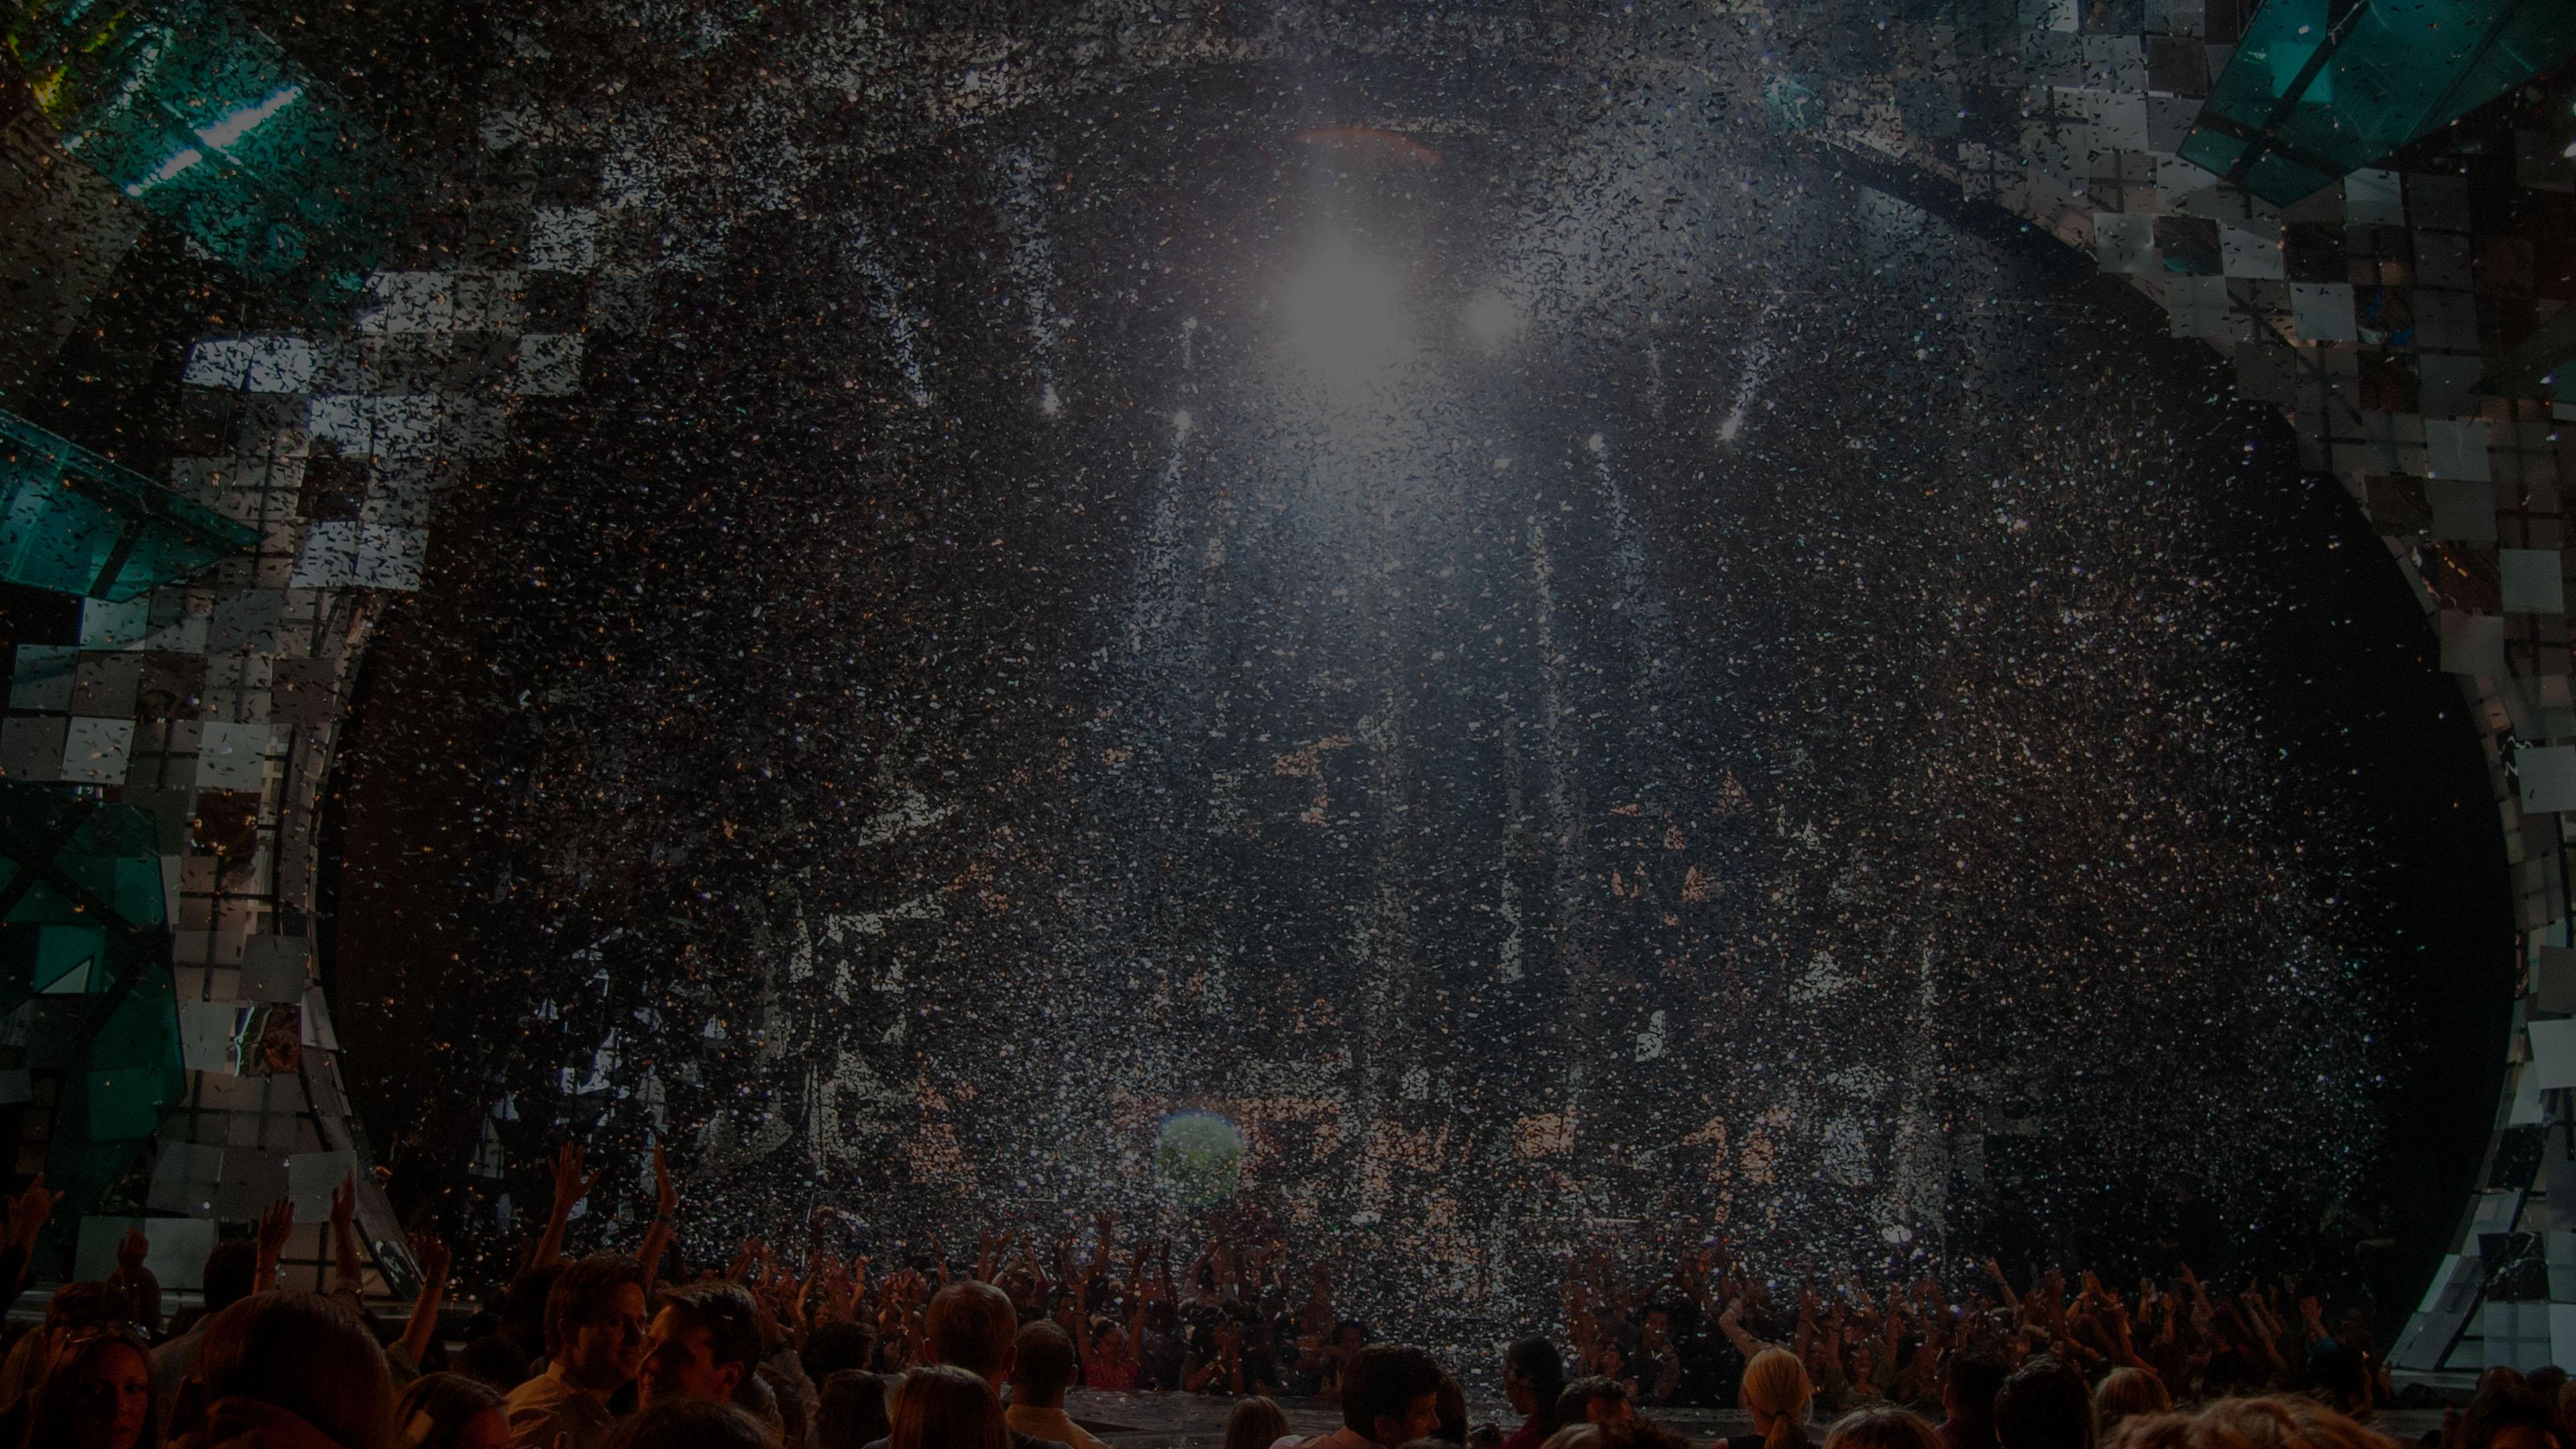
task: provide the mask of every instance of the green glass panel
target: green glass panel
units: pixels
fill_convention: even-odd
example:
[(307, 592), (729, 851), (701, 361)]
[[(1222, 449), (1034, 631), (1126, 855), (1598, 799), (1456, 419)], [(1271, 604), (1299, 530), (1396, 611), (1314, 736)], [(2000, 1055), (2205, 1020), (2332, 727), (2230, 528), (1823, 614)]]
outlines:
[(28, 72), (39, 103), (62, 132), (64, 147), (224, 261), (265, 279), (301, 278), (327, 303), (353, 299), (405, 218), (394, 155), (378, 133), (340, 106), (272, 41), (221, 0), (115, 4), (81, 0), (4, 0), (8, 45)]
[[(184, 1093), (185, 1079), (161, 888), (158, 822), (136, 805), (108, 804), (68, 787), (0, 781), (0, 899), (9, 903), (0, 921), (0, 1011), (31, 1010), (26, 1064), (64, 1072), (45, 1163), (49, 1183), (69, 1195), (55, 1222), (72, 1223), (114, 1199), (141, 1163), (164, 1113)], [(68, 1248), (68, 1240), (49, 1230), (39, 1255), (48, 1264)], [(49, 996), (28, 1005), (32, 993), (57, 982), (82, 994)]]
[(2576, 4), (2556, 0), (2267, 0), (2252, 18), (2179, 155), (2279, 205), (2293, 202), (2576, 55)]
[(33, 954), (31, 985), (36, 994), (59, 989), (89, 990), (92, 976), (84, 970), (97, 962), (106, 952), (106, 932), (95, 927), (72, 925), (43, 925), (31, 927), (24, 933), (32, 938)]
[(132, 599), (159, 585), (192, 575), (256, 542), (257, 532), (181, 498), (172, 490), (11, 414), (0, 412), (0, 578), (24, 585), (116, 601)]

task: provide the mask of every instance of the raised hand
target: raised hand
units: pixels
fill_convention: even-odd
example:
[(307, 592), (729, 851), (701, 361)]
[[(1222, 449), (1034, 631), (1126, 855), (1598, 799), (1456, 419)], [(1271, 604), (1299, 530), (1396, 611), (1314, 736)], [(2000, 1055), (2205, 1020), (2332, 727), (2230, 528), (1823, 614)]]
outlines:
[(596, 1185), (601, 1175), (599, 1171), (583, 1172), (587, 1150), (582, 1144), (568, 1142), (559, 1147), (552, 1168), (554, 1210), (558, 1216), (568, 1216), (572, 1207), (586, 1198)]
[(278, 1264), (294, 1225), (293, 1207), (290, 1200), (282, 1198), (268, 1204), (261, 1213), (256, 1235), (255, 1291), (269, 1291), (275, 1287)]
[(118, 1240), (114, 1251), (120, 1278), (130, 1280), (142, 1270), (150, 1249), (149, 1241), (139, 1227), (130, 1227)]
[(344, 1177), (343, 1182), (332, 1190), (330, 1201), (330, 1220), (336, 1235), (349, 1232), (353, 1223), (356, 1203), (354, 1177), (353, 1173)]
[(11, 1239), (23, 1252), (31, 1253), (36, 1240), (50, 1215), (64, 1195), (46, 1191), (43, 1175), (40, 1171), (25, 1190), (7, 1203), (8, 1221)]
[(454, 1252), (435, 1231), (421, 1230), (410, 1233), (409, 1238), (415, 1258), (421, 1268), (425, 1294), (430, 1284), (444, 1285), (452, 1269)]

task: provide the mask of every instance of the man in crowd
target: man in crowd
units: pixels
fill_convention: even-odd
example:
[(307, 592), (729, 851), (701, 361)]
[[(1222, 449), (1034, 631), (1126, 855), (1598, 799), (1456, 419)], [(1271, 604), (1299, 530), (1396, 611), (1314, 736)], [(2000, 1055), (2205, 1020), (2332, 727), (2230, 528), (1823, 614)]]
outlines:
[(1427, 1353), (1407, 1345), (1377, 1344), (1364, 1348), (1349, 1360), (1341, 1375), (1341, 1401), (1345, 1427), (1307, 1442), (1301, 1449), (1393, 1449), (1427, 1435), (1438, 1425), (1437, 1402), (1443, 1371)]
[(551, 1363), (547, 1372), (513, 1389), (504, 1405), (515, 1449), (555, 1449), (558, 1434), (566, 1437), (569, 1449), (601, 1449), (613, 1422), (608, 1400), (636, 1377), (645, 1357), (647, 1320), (643, 1269), (632, 1257), (597, 1253), (565, 1267), (546, 1300), (545, 1332)]
[[(925, 1332), (933, 1359), (983, 1377), (998, 1394), (1017, 1363), (1018, 1325), (1017, 1310), (1007, 1295), (989, 1283), (970, 1280), (950, 1284), (933, 1295), (925, 1313)], [(1071, 1449), (1064, 1441), (1037, 1437), (1013, 1428), (1014, 1449)]]
[(1969, 1348), (1954, 1352), (1947, 1367), (1943, 1392), (1943, 1421), (1938, 1428), (1947, 1449), (1997, 1449), (1994, 1421), (1994, 1403), (2010, 1372), (1999, 1356), (1985, 1349)]
[(718, 1280), (688, 1284), (665, 1292), (648, 1330), (643, 1360), (637, 1376), (639, 1406), (682, 1398), (732, 1403), (759, 1358), (762, 1341), (756, 1308), (748, 1293), (736, 1283)]
[(1064, 1399), (1077, 1367), (1074, 1346), (1061, 1328), (1051, 1321), (1038, 1320), (1021, 1329), (1017, 1339), (1015, 1365), (1010, 1376), (1011, 1395), (1004, 1419), (1011, 1430), (1037, 1439), (1062, 1442), (1074, 1449), (1108, 1449), (1107, 1445), (1076, 1424), (1064, 1410)]

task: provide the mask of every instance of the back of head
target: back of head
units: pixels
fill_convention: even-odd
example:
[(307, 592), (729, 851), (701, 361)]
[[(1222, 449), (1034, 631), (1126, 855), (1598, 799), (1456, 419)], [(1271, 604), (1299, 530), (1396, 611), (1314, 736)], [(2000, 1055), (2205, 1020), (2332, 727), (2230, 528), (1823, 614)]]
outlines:
[(211, 1317), (202, 1339), (193, 1376), (210, 1400), (240, 1395), (294, 1412), (345, 1449), (382, 1449), (393, 1398), (385, 1356), (356, 1313), (335, 1299), (316, 1294), (269, 1292), (249, 1296)]
[(809, 1378), (819, 1384), (841, 1369), (866, 1369), (874, 1359), (875, 1335), (867, 1326), (855, 1322), (838, 1321), (818, 1326), (810, 1332), (799, 1352), (799, 1359)]
[(1594, 1426), (1597, 1435), (1591, 1442), (1598, 1449), (1690, 1449), (1689, 1442), (1680, 1435), (1648, 1418), (1631, 1417), (1620, 1421)]
[(1533, 1397), (1542, 1433), (1551, 1433), (1564, 1422), (1558, 1415), (1558, 1401), (1565, 1386), (1563, 1357), (1551, 1340), (1541, 1336), (1529, 1336), (1514, 1341), (1504, 1350), (1505, 1375), (1526, 1387)]
[(742, 1380), (748, 1380), (762, 1356), (763, 1339), (758, 1310), (749, 1292), (733, 1281), (719, 1279), (690, 1282), (664, 1291), (659, 1307), (675, 1317), (683, 1331), (705, 1329), (709, 1335), (710, 1360), (714, 1365), (739, 1364), (742, 1369)]
[(502, 1409), (504, 1395), (485, 1382), (459, 1373), (436, 1373), (417, 1378), (404, 1391), (396, 1405), (392, 1422), (396, 1439), (410, 1449), (456, 1449), (468, 1425), (481, 1414)]
[(2097, 1438), (2108, 1434), (2113, 1427), (2128, 1418), (2167, 1412), (2172, 1408), (2171, 1398), (2160, 1378), (2148, 1371), (2134, 1366), (2123, 1366), (2112, 1371), (2094, 1388), (2092, 1400)]
[(2041, 1353), (2030, 1358), (2011, 1374), (1997, 1395), (1994, 1422), (1996, 1437), (2003, 1449), (2094, 1449), (2093, 1415), (2088, 1386), (2080, 1374), (2056, 1357)]
[(518, 1348), (522, 1355), (533, 1361), (551, 1348), (548, 1335), (549, 1307), (553, 1286), (570, 1265), (560, 1261), (524, 1271), (514, 1278), (504, 1290), (500, 1304), (501, 1336)]
[(1601, 1375), (1588, 1375), (1569, 1382), (1559, 1394), (1556, 1409), (1560, 1425), (1589, 1422), (1596, 1420), (1595, 1404), (1627, 1404), (1631, 1398), (1625, 1386), (1617, 1380)]
[(1969, 1348), (1952, 1354), (1944, 1377), (1948, 1414), (1971, 1426), (1991, 1423), (1997, 1397), (2012, 1369), (2000, 1355), (1989, 1349)]
[(67, 1283), (56, 1291), (48, 1302), (45, 1323), (48, 1328), (89, 1329), (126, 1321), (134, 1316), (129, 1296), (104, 1282), (85, 1280)]
[(989, 1380), (1000, 1373), (1012, 1358), (1018, 1329), (1017, 1311), (1006, 1294), (991, 1284), (971, 1280), (952, 1283), (933, 1296), (926, 1311), (926, 1330), (933, 1355), (939, 1364), (956, 1367)]
[(567, 1265), (554, 1277), (545, 1298), (545, 1347), (549, 1356), (561, 1355), (568, 1329), (598, 1320), (611, 1312), (623, 1289), (632, 1285), (640, 1291), (646, 1283), (642, 1267), (632, 1258), (624, 1255), (601, 1253), (588, 1256)]
[(205, 1310), (209, 1313), (218, 1312), (250, 1294), (255, 1288), (257, 1246), (251, 1239), (230, 1239), (214, 1245), (205, 1259), (201, 1280)]
[(1884, 1407), (1854, 1411), (1832, 1425), (1823, 1449), (1943, 1449), (1943, 1439), (1926, 1420), (1902, 1408)]
[(776, 1449), (768, 1434), (750, 1414), (731, 1404), (699, 1399), (673, 1399), (643, 1408), (621, 1420), (606, 1442), (605, 1449)]
[(486, 1335), (466, 1342), (454, 1362), (458, 1370), (506, 1392), (515, 1388), (529, 1377), (529, 1363), (525, 1354), (509, 1340), (498, 1336)]
[(1268, 1449), (1271, 1444), (1289, 1433), (1288, 1421), (1279, 1405), (1267, 1397), (1256, 1396), (1239, 1400), (1234, 1406), (1227, 1421), (1223, 1449)]
[(1539, 1449), (1598, 1449), (1601, 1437), (1597, 1426), (1576, 1422), (1567, 1424), (1552, 1433), (1542, 1443)]
[(914, 1369), (906, 1375), (895, 1395), (887, 1449), (1010, 1449), (1011, 1441), (998, 1398), (983, 1377), (961, 1366), (943, 1364)]
[(1076, 1366), (1074, 1345), (1061, 1328), (1051, 1321), (1038, 1318), (1020, 1330), (1016, 1342), (1016, 1356), (1011, 1378), (1014, 1389), (1014, 1403), (1025, 1403), (1039, 1408), (1056, 1404), (1074, 1378)]
[(1378, 1419), (1386, 1416), (1402, 1421), (1410, 1414), (1415, 1400), (1438, 1394), (1443, 1373), (1435, 1361), (1419, 1349), (1403, 1345), (1379, 1344), (1363, 1348), (1344, 1369), (1342, 1403), (1345, 1426), (1373, 1440)]
[(2544, 1441), (2565, 1446), (2565, 1434), (2555, 1414), (2555, 1406), (2531, 1391), (2525, 1382), (2515, 1381), (2482, 1388), (2459, 1418), (2457, 1437), (2451, 1442), (2459, 1449), (2487, 1449), (2501, 1431), (2510, 1428), (2528, 1428), (2546, 1437)]
[(815, 1449), (858, 1449), (888, 1435), (891, 1429), (884, 1382), (874, 1374), (853, 1367), (832, 1371), (822, 1382), (817, 1420)]
[(1766, 1449), (1777, 1449), (1806, 1442), (1804, 1424), (1814, 1395), (1813, 1384), (1799, 1356), (1782, 1348), (1765, 1348), (1750, 1359), (1742, 1376), (1740, 1394), (1745, 1407), (1772, 1420), (1764, 1435)]
[(2397, 1443), (2302, 1395), (2221, 1399), (2198, 1411), (2140, 1415), (2121, 1422), (2107, 1443), (2114, 1449), (2397, 1449)]

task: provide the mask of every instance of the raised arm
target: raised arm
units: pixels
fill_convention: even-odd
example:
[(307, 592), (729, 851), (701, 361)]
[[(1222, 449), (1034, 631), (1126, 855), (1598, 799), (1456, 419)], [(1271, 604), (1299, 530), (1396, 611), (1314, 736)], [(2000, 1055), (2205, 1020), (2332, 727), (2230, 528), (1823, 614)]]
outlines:
[(149, 1332), (157, 1334), (160, 1328), (162, 1291), (156, 1277), (145, 1264), (150, 1248), (149, 1241), (139, 1228), (130, 1228), (121, 1236), (116, 1249), (117, 1268), (110, 1280), (131, 1294), (136, 1307), (137, 1319)]
[(599, 1172), (583, 1173), (586, 1149), (579, 1143), (566, 1143), (559, 1147), (552, 1169), (553, 1195), (548, 1221), (530, 1262), (530, 1268), (544, 1267), (561, 1260), (564, 1234), (574, 1208), (588, 1195), (599, 1179)]
[(443, 1304), (453, 1260), (452, 1251), (435, 1232), (422, 1231), (411, 1235), (412, 1248), (422, 1270), (421, 1286), (399, 1347), (407, 1356), (411, 1366), (418, 1367), (435, 1339), (439, 1313)]
[(653, 1164), (656, 1186), (656, 1214), (637, 1252), (645, 1274), (647, 1293), (658, 1279), (661, 1262), (675, 1231), (675, 1215), (679, 1200), (677, 1189), (668, 1171), (663, 1147), (657, 1143), (653, 1151)]
[(332, 1193), (330, 1205), (330, 1223), (334, 1252), (334, 1278), (331, 1291), (335, 1296), (346, 1296), (354, 1305), (363, 1301), (363, 1272), (354, 1223), (356, 1192), (353, 1172)]
[(283, 1251), (294, 1225), (292, 1201), (282, 1198), (269, 1204), (262, 1212), (257, 1234), (254, 1281), (255, 1291), (266, 1292), (276, 1289), (278, 1270)]

